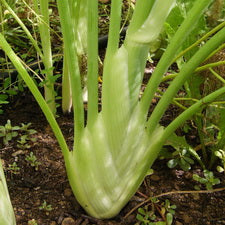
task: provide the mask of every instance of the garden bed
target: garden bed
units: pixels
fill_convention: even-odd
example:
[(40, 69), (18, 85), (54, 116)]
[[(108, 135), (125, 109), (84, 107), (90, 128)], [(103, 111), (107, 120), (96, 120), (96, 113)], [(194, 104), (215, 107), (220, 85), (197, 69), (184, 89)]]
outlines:
[[(77, 225), (94, 224), (121, 224), (128, 225), (141, 224), (136, 218), (138, 211), (131, 211), (139, 206), (143, 208), (148, 205), (150, 211), (152, 202), (144, 202), (148, 197), (158, 195), (169, 192), (173, 192), (160, 197), (158, 202), (154, 204), (157, 220), (165, 220), (165, 214), (163, 214), (163, 204), (167, 198), (171, 203), (176, 205), (173, 224), (178, 225), (186, 224), (197, 225), (207, 224), (214, 225), (225, 224), (224, 207), (225, 209), (225, 190), (221, 191), (206, 191), (202, 193), (191, 193), (194, 189), (195, 183), (192, 178), (193, 173), (201, 174), (201, 169), (196, 166), (191, 170), (186, 173), (178, 168), (174, 169), (169, 169), (166, 164), (166, 160), (157, 160), (153, 167), (154, 171), (153, 175), (147, 176), (140, 189), (116, 218), (109, 220), (99, 220), (89, 217), (83, 210), (76, 201), (73, 195), (68, 182), (65, 170), (62, 154), (55, 138), (46, 120), (32, 96), (28, 93), (24, 94), (13, 99), (9, 105), (4, 108), (4, 114), (0, 116), (1, 125), (4, 125), (9, 119), (13, 126), (30, 123), (32, 123), (31, 127), (38, 132), (32, 136), (37, 138), (36, 142), (28, 142), (32, 146), (28, 149), (24, 150), (17, 147), (17, 137), (6, 146), (1, 145), (0, 154), (4, 164), (7, 180), (9, 190), (18, 225), (26, 225), (30, 220), (35, 219), (38, 225), (71, 224)], [(66, 137), (67, 142), (72, 144), (73, 134), (73, 128), (72, 115), (68, 116), (60, 115), (58, 121)], [(32, 151), (40, 164), (37, 170), (33, 167), (25, 159)], [(220, 188), (225, 186), (224, 174), (215, 173), (215, 176), (220, 178), (221, 184), (213, 188)], [(19, 169), (15, 174), (9, 168), (9, 164), (13, 164), (15, 161)], [(45, 200), (50, 209), (41, 209)], [(181, 191), (188, 191), (184, 193), (175, 193)]]

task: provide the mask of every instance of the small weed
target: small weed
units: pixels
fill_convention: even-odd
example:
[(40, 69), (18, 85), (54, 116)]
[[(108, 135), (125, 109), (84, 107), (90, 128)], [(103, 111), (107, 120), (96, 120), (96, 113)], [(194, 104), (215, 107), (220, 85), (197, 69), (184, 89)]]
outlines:
[(3, 137), (3, 141), (4, 145), (7, 145), (13, 138), (14, 137), (18, 136), (18, 130), (21, 128), (18, 126), (13, 126), (11, 125), (11, 121), (9, 120), (7, 120), (7, 124), (6, 122), (5, 126), (0, 126), (0, 137)]
[(35, 219), (30, 220), (28, 221), (28, 225), (38, 225), (38, 224)]
[(18, 174), (20, 169), (15, 161), (13, 164), (9, 164), (9, 168), (8, 169), (11, 173), (16, 174)]
[(44, 200), (44, 201), (40, 207), (38, 208), (41, 210), (48, 211), (52, 211), (53, 209), (51, 205), (50, 204), (46, 204), (48, 203)]
[(25, 124), (21, 123), (21, 125), (20, 129), (26, 136), (26, 140), (31, 140), (29, 141), (35, 142), (36, 140), (36, 138), (33, 138), (30, 136), (34, 134), (37, 133), (37, 131), (33, 129), (28, 128), (31, 126), (31, 123)]
[(187, 171), (191, 169), (191, 165), (194, 164), (194, 160), (192, 159), (191, 158), (191, 157), (187, 149), (184, 148), (183, 150), (179, 151), (175, 151), (174, 156), (176, 158), (174, 158), (170, 160), (169, 160), (167, 164), (169, 168), (173, 168), (178, 165), (179, 165), (182, 170)]
[(202, 161), (200, 157), (197, 153), (187, 142), (184, 136), (177, 136), (174, 132), (169, 138), (166, 143), (166, 146), (171, 146), (175, 151), (171, 153), (171, 151), (166, 148), (165, 147), (161, 153), (160, 159), (161, 158), (171, 158), (168, 162), (167, 164), (169, 168), (173, 168), (177, 166), (179, 166), (182, 170), (187, 171), (191, 169), (191, 165), (193, 165), (195, 160), (203, 167), (201, 168), (205, 168)]
[(29, 162), (31, 166), (35, 168), (36, 172), (38, 169), (38, 167), (41, 163), (38, 161), (37, 160), (36, 156), (32, 153), (34, 152), (30, 152), (30, 155), (26, 156), (25, 160), (26, 158), (26, 162), (27, 160)]
[(10, 140), (11, 141), (14, 138), (19, 136), (20, 140), (17, 140), (18, 144), (17, 147), (24, 149), (30, 148), (30, 147), (27, 143), (27, 141), (31, 141), (34, 142), (37, 140), (30, 135), (32, 135), (37, 132), (33, 129), (29, 129), (31, 123), (25, 124), (22, 123), (21, 126), (12, 126), (10, 120), (7, 120), (7, 122), (4, 126), (0, 126), (0, 136), (1, 138), (2, 136), (4, 145), (8, 145)]
[[(160, 203), (158, 199), (156, 198), (152, 198), (151, 203), (151, 204), (144, 207), (138, 209), (138, 213), (136, 217), (137, 220), (141, 222), (141, 225), (171, 225), (173, 221), (173, 216), (175, 213), (176, 205), (171, 205), (170, 201), (167, 199), (166, 198), (165, 202)], [(158, 220), (157, 215), (157, 214), (160, 214), (162, 220), (164, 221), (155, 221)]]
[(215, 151), (215, 154), (221, 161), (222, 166), (217, 166), (218, 173), (219, 172), (224, 172), (225, 170), (225, 150), (219, 149), (221, 150)]
[[(203, 171), (204, 177), (200, 177), (199, 175), (195, 174), (193, 174), (193, 179), (198, 182), (204, 185), (205, 185), (207, 190), (212, 190), (214, 185), (220, 184), (220, 180), (219, 179), (214, 177), (214, 175), (212, 171), (205, 170)], [(200, 190), (201, 189), (199, 185), (195, 185), (195, 189), (198, 190)]]
[(17, 139), (17, 147), (21, 149), (29, 149), (31, 146), (26, 142), (29, 140), (28, 135), (22, 135), (18, 141)]

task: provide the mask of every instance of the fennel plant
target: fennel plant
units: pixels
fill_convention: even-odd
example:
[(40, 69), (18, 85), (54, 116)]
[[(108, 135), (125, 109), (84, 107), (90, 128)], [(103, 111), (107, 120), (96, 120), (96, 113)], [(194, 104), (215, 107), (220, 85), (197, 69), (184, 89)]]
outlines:
[(147, 117), (148, 111), (155, 93), (164, 75), (178, 53), (178, 48), (190, 34), (194, 24), (213, 0), (196, 0), (193, 7), (171, 40), (152, 75), (142, 97), (138, 98), (150, 45), (158, 36), (168, 15), (176, 2), (172, 0), (137, 0), (133, 16), (123, 45), (119, 48), (119, 36), (122, 0), (112, 0), (108, 44), (104, 63), (103, 74), (102, 99), (102, 109), (99, 113), (98, 106), (98, 33), (97, 27), (98, 11), (98, 0), (87, 1), (88, 22), (87, 29), (87, 47), (88, 69), (87, 81), (88, 95), (88, 112), (87, 123), (85, 123), (80, 72), (78, 64), (78, 54), (76, 42), (76, 31), (78, 27), (76, 23), (71, 22), (72, 14), (71, 6), (67, 0), (57, 0), (62, 30), (66, 60), (69, 71), (69, 78), (73, 103), (74, 119), (74, 146), (71, 152), (54, 117), (46, 102), (16, 55), (7, 42), (2, 34), (0, 34), (0, 45), (6, 53), (24, 80), (39, 104), (55, 134), (63, 153), (69, 181), (76, 198), (85, 210), (92, 216), (99, 218), (109, 218), (118, 214), (136, 191), (142, 182), (149, 168), (155, 160), (162, 146), (171, 134), (183, 123), (207, 104), (224, 94), (225, 86), (219, 89), (201, 99), (187, 109), (166, 127), (160, 126), (159, 121), (180, 88), (200, 64), (217, 48), (225, 41), (225, 27), (220, 30), (185, 63), (160, 100), (151, 115)]

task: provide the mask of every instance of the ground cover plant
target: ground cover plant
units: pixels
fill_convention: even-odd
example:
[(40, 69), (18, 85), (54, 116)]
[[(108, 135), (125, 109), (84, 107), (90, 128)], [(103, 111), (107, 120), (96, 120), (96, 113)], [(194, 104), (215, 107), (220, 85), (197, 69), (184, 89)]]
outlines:
[(53, 114), (32, 80), (15, 54), (2, 35), (0, 37), (1, 46), (15, 66), (38, 102), (46, 116), (57, 138), (63, 152), (69, 180), (74, 193), (78, 201), (89, 214), (97, 218), (107, 218), (115, 216), (134, 194), (146, 175), (149, 168), (157, 157), (162, 146), (179, 126), (202, 108), (224, 94), (224, 87), (217, 90), (197, 101), (182, 113), (164, 129), (159, 123), (160, 119), (178, 91), (201, 62), (205, 59), (224, 42), (224, 28), (219, 31), (198, 50), (188, 62), (183, 64), (178, 73), (148, 119), (147, 115), (151, 101), (164, 74), (175, 58), (177, 53), (177, 44), (182, 44), (191, 31), (193, 22), (197, 20), (211, 1), (197, 1), (188, 13), (187, 17), (171, 39), (166, 51), (160, 60), (140, 100), (139, 101), (140, 88), (142, 83), (144, 70), (151, 42), (156, 40), (162, 29), (164, 23), (174, 5), (175, 1), (169, 1), (162, 9), (162, 1), (152, 1), (150, 5), (148, 1), (137, 2), (135, 10), (123, 45), (119, 47), (119, 40), (121, 5), (120, 1), (112, 1), (111, 18), (108, 43), (103, 71), (102, 102), (102, 108), (100, 113), (98, 107), (98, 74), (97, 67), (98, 63), (97, 44), (97, 1), (88, 2), (86, 6), (88, 11), (87, 18), (88, 23), (87, 36), (88, 80), (87, 86), (88, 92), (88, 107), (87, 122), (84, 121), (83, 100), (78, 58), (76, 54), (76, 27), (70, 20), (73, 5), (62, 1), (58, 1), (58, 6), (61, 22), (66, 60), (68, 66), (74, 111), (74, 142), (73, 151), (70, 150), (55, 119)]

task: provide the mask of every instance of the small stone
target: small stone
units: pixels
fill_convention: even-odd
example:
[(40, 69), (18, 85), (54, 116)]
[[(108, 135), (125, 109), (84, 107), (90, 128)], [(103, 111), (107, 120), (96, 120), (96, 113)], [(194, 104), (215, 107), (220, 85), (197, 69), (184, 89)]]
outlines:
[(74, 219), (70, 217), (68, 217), (63, 220), (61, 225), (76, 225), (76, 223)]
[(154, 181), (159, 181), (160, 179), (160, 177), (154, 174), (150, 176), (150, 179)]
[(70, 197), (72, 194), (72, 192), (70, 188), (66, 188), (64, 191), (64, 196), (66, 197)]
[(190, 224), (190, 223), (192, 220), (192, 218), (185, 214), (183, 215), (183, 219), (185, 223), (186, 224)]
[(56, 222), (55, 221), (51, 221), (50, 225), (56, 225)]
[(23, 150), (19, 150), (13, 153), (12, 154), (13, 157), (15, 157), (22, 154), (26, 154), (25, 153)]
[(34, 204), (34, 206), (40, 206), (41, 204), (41, 202), (39, 198)]
[(175, 225), (183, 225), (181, 222), (177, 221), (176, 220)]

